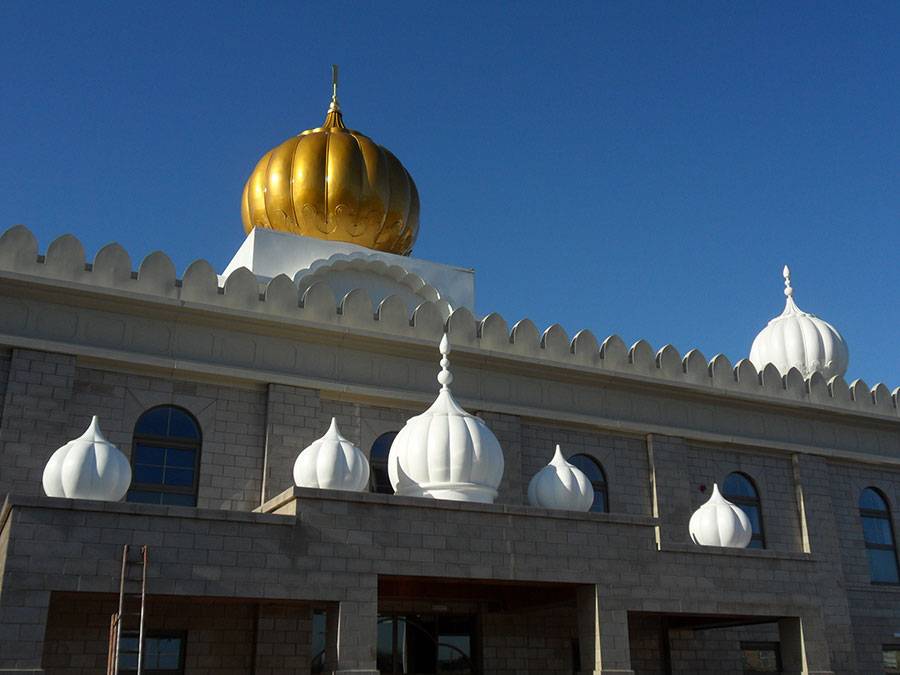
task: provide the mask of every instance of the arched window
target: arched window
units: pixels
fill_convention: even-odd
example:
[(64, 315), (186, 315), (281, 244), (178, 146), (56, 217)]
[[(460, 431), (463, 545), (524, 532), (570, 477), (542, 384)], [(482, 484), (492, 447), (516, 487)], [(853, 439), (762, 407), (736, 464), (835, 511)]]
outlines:
[(608, 488), (605, 474), (599, 462), (590, 456), (583, 454), (578, 454), (568, 458), (567, 461), (582, 471), (588, 478), (592, 484), (594, 492), (594, 501), (590, 511), (597, 512), (609, 512), (608, 493)]
[(862, 519), (865, 543), (869, 563), (871, 582), (876, 583), (896, 584), (900, 582), (894, 536), (890, 512), (887, 501), (879, 491), (869, 486), (861, 492), (859, 500), (860, 515)]
[(385, 494), (395, 494), (389, 478), (388, 471), (388, 459), (391, 446), (398, 433), (394, 430), (380, 435), (375, 441), (372, 446), (370, 454), (370, 486), (371, 492)]
[(202, 439), (199, 423), (186, 411), (175, 406), (158, 406), (147, 411), (138, 419), (133, 433), (132, 458), (133, 479), (126, 501), (159, 504), (196, 506), (200, 454)]
[(735, 472), (727, 476), (723, 485), (722, 495), (729, 501), (738, 506), (745, 512), (752, 526), (752, 537), (748, 548), (765, 548), (765, 541), (760, 498), (757, 490), (751, 479), (743, 473)]

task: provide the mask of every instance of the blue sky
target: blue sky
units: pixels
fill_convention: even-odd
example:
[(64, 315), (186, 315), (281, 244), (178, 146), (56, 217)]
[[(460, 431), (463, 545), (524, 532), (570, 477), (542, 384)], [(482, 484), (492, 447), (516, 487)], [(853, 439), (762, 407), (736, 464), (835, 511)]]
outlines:
[(108, 241), (120, 241), (136, 261), (155, 249), (165, 249), (181, 270), (201, 256), (221, 271), (243, 239), (238, 200), (245, 180), (260, 155), (292, 134), (319, 124), (329, 101), (330, 63), (341, 65), (341, 100), (346, 122), (392, 150), (414, 175), (422, 200), (422, 230), (413, 255), (476, 269), (478, 312), (500, 311), (510, 324), (527, 315), (541, 328), (558, 321), (571, 333), (588, 327), (601, 339), (614, 332), (630, 343), (638, 339), (740, 359), (761, 327), (783, 308), (781, 267), (792, 265), (797, 304), (836, 325), (851, 346), (849, 378), (900, 386), (900, 12), (900, 2), (470, 3), (108, 3), (7, 2), (0, 4), (0, 229), (22, 222), (36, 232), (43, 248), (60, 233), (75, 233), (91, 255)]

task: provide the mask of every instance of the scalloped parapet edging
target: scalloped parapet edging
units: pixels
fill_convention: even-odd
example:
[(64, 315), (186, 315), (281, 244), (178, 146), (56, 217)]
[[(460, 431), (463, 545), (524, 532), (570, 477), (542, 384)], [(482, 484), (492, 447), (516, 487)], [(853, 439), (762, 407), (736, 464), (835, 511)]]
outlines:
[[(262, 285), (247, 268), (236, 269), (220, 287), (218, 277), (207, 261), (198, 260), (190, 264), (179, 281), (172, 261), (162, 251), (149, 254), (134, 272), (131, 260), (124, 248), (114, 243), (99, 249), (92, 263), (87, 263), (82, 244), (72, 235), (59, 236), (40, 256), (36, 239), (27, 228), (18, 224), (0, 235), (0, 270), (243, 311), (435, 341), (447, 330), (454, 345), (567, 366), (595, 368), (618, 374), (654, 379), (662, 383), (711, 388), (715, 390), (792, 401), (895, 418), (900, 417), (900, 386), (891, 392), (882, 382), (870, 388), (862, 379), (848, 384), (839, 375), (826, 382), (819, 372), (806, 379), (794, 368), (784, 375), (771, 363), (760, 372), (745, 358), (733, 365), (722, 353), (709, 360), (695, 348), (682, 357), (674, 346), (666, 345), (656, 351), (643, 339), (629, 347), (615, 334), (599, 342), (589, 330), (581, 330), (571, 340), (561, 326), (554, 324), (541, 333), (530, 319), (521, 319), (510, 328), (502, 316), (493, 312), (478, 321), (466, 307), (453, 310), (441, 299), (423, 301), (410, 315), (404, 299), (391, 295), (375, 306), (366, 290), (354, 289), (339, 300), (324, 282), (299, 283), (282, 274)], [(415, 286), (415, 278), (406, 280)]]
[(388, 278), (405, 287), (413, 294), (425, 301), (433, 302), (441, 308), (445, 316), (449, 316), (455, 303), (452, 298), (442, 296), (438, 289), (428, 283), (419, 275), (406, 269), (400, 265), (387, 263), (374, 255), (369, 255), (360, 252), (348, 253), (336, 253), (324, 259), (317, 260), (309, 266), (297, 271), (293, 278), (301, 293), (314, 284), (324, 280), (329, 273), (347, 270), (366, 273), (370, 273)]

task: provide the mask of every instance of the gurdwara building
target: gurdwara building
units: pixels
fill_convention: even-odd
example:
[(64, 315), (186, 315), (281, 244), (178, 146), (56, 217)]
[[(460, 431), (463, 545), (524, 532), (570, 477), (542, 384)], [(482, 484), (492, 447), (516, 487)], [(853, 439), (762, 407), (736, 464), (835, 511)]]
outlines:
[(110, 243), (89, 257), (73, 235), (41, 245), (26, 227), (14, 226), (0, 237), (0, 487), (6, 497), (0, 517), (0, 673), (178, 673), (215, 675), (306, 673), (402, 674), (859, 673), (900, 672), (900, 590), (895, 536), (900, 485), (900, 414), (897, 390), (844, 379), (850, 352), (836, 328), (798, 308), (787, 268), (784, 311), (762, 328), (746, 360), (716, 357), (580, 332), (475, 314), (474, 272), (411, 256), (419, 227), (419, 197), (412, 177), (393, 153), (345, 125), (335, 95), (322, 126), (303, 132), (266, 153), (251, 172), (241, 201), (246, 240), (221, 274), (201, 259), (179, 274), (163, 251), (134, 262), (120, 245)]

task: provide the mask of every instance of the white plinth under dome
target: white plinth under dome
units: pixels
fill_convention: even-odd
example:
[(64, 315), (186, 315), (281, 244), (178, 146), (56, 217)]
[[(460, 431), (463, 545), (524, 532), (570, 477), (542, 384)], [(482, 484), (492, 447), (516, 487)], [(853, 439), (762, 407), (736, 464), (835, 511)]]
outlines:
[(246, 267), (263, 283), (283, 273), (303, 287), (322, 280), (330, 286), (338, 299), (357, 287), (368, 291), (375, 305), (389, 295), (400, 295), (412, 309), (424, 301), (447, 303), (452, 308), (465, 307), (474, 313), (474, 271), (410, 257), (377, 251), (353, 244), (323, 240), (299, 235), (257, 228), (250, 233), (221, 275), (221, 282), (240, 267)]

